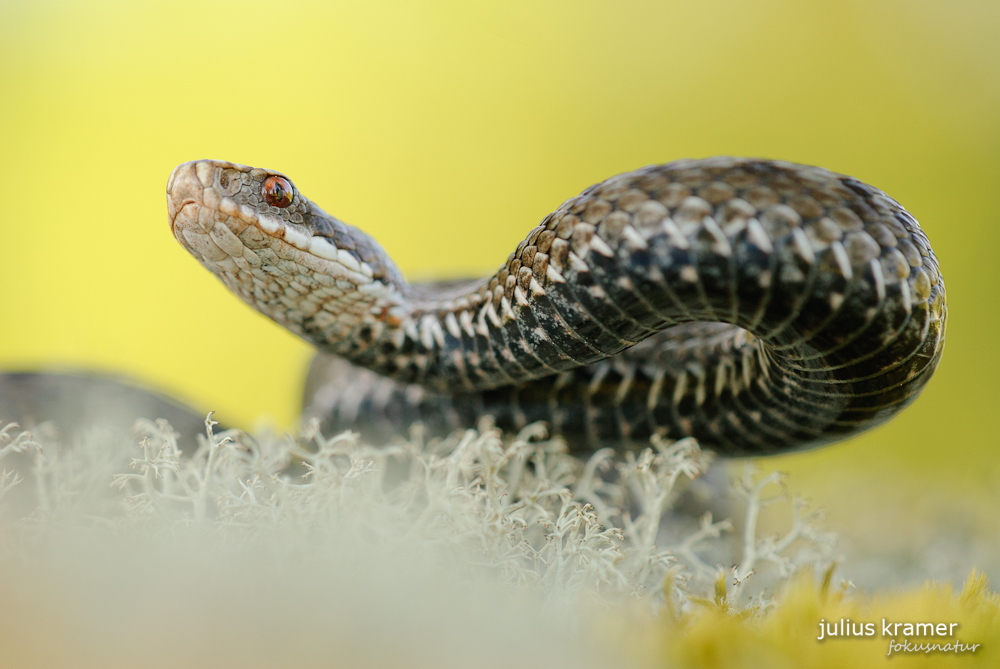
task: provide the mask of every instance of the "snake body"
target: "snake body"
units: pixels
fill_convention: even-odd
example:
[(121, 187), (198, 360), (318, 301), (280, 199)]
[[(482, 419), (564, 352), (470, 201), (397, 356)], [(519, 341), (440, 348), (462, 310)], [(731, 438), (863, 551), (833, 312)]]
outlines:
[(475, 282), (411, 286), (376, 241), (313, 205), (284, 174), (221, 161), (197, 160), (176, 167), (167, 187), (170, 226), (177, 240), (246, 303), (321, 350), (310, 374), (306, 405), (334, 426), (391, 426), (419, 418), (439, 430), (470, 426), (486, 412), (508, 429), (544, 419), (576, 449), (646, 439), (655, 432), (670, 438), (691, 436), (725, 456), (771, 454), (835, 441), (880, 424), (911, 402), (929, 380), (942, 355), (947, 311), (944, 285), (935, 255), (915, 219), (890, 197), (858, 180), (820, 168), (766, 160), (720, 157), (650, 166), (607, 179), (562, 204), (527, 235), (495, 275)]

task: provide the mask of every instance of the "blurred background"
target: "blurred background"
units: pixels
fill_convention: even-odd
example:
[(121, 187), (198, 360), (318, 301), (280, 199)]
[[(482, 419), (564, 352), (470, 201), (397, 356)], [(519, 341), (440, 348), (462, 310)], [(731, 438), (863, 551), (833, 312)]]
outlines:
[(721, 154), (757, 156), (821, 165), (874, 184), (904, 204), (922, 223), (939, 257), (950, 297), (947, 348), (940, 370), (917, 403), (888, 425), (842, 445), (761, 463), (791, 472), (791, 486), (823, 505), (856, 562), (870, 559), (869, 580), (891, 582), (900, 573), (878, 565), (910, 563), (912, 579), (948, 577), (996, 559), (998, 542), (1000, 373), (998, 281), (1000, 148), (1000, 6), (996, 1), (864, 0), (812, 3), (783, 0), (492, 2), (206, 2), (199, 0), (6, 2), (0, 3), (0, 124), (0, 243), (0, 370), (91, 369), (125, 375), (241, 427), (294, 425), (310, 347), (241, 304), (170, 237), (163, 194), (170, 169), (194, 158), (218, 158), (285, 171), (314, 202), (379, 239), (411, 279), (491, 273), (543, 215), (593, 182), (646, 164)]

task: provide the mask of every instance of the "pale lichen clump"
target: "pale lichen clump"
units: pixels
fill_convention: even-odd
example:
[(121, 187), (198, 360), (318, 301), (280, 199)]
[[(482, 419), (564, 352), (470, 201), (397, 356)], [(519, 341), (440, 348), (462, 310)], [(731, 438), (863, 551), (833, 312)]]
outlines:
[[(667, 571), (672, 572), (673, 596), (684, 604), (695, 592), (680, 586), (688, 580), (713, 582), (716, 570), (697, 556), (698, 547), (732, 527), (731, 521), (713, 522), (709, 513), (695, 532), (672, 542), (661, 530), (682, 481), (702, 476), (710, 460), (692, 439), (671, 443), (658, 439), (638, 454), (600, 450), (585, 461), (567, 454), (562, 440), (546, 438), (544, 426), (536, 423), (507, 439), (486, 420), (480, 427), (448, 439), (425, 441), (417, 426), (408, 438), (380, 448), (363, 444), (351, 433), (326, 438), (311, 421), (298, 439), (268, 434), (255, 437), (234, 430), (216, 434), (213, 421), (206, 420), (206, 433), (191, 456), (182, 453), (176, 434), (165, 421), (140, 420), (135, 427), (141, 438), (128, 466), (108, 460), (101, 433), (90, 434), (69, 448), (52, 445), (45, 453), (29, 433), (5, 426), (0, 438), (11, 442), (1, 453), (39, 448), (35, 472), (37, 510), (17, 526), (20, 533), (46, 531), (44, 519), (81, 513), (92, 523), (121, 528), (176, 531), (180, 527), (212, 528), (240, 543), (277, 530), (332, 540), (360, 536), (404, 550), (422, 542), (449, 546), (448, 553), (468, 559), (473, 568), (493, 571), (508, 585), (535, 584), (551, 596), (577, 592), (637, 595), (658, 603)], [(810, 531), (811, 516), (796, 516), (792, 531), (779, 541), (755, 538), (758, 509), (776, 500), (762, 497), (763, 490), (777, 480), (774, 474), (755, 481), (750, 468), (734, 488), (747, 502), (743, 558), (734, 572), (735, 587), (729, 598), (736, 602), (757, 561), (770, 560), (787, 576), (804, 562), (784, 555), (796, 538), (807, 538), (818, 551), (811, 562), (828, 556), (833, 538)], [(115, 469), (107, 480), (121, 495), (102, 495), (83, 489), (99, 483), (102, 468)], [(4, 473), (7, 488), (20, 482), (15, 473)]]
[[(585, 461), (569, 455), (562, 440), (546, 438), (544, 426), (536, 423), (507, 439), (488, 422), (449, 439), (426, 441), (417, 426), (408, 438), (387, 446), (366, 446), (351, 432), (327, 438), (313, 421), (306, 425), (298, 439), (272, 435), (251, 436), (234, 430), (215, 434), (211, 419), (193, 455), (185, 456), (169, 423), (140, 420), (135, 429), (142, 437), (128, 470), (112, 473), (111, 485), (121, 492), (119, 511), (88, 515), (94, 521), (154, 532), (189, 527), (212, 529), (239, 545), (279, 532), (306, 535), (314, 542), (370, 541), (393, 553), (413, 552), (418, 546), (435, 545), (463, 572), (490, 572), (508, 586), (535, 586), (548, 598), (589, 595), (637, 597), (659, 607), (665, 592), (681, 607), (700, 601), (700, 591), (716, 586), (718, 570), (698, 556), (698, 548), (732, 528), (732, 521), (713, 522), (710, 513), (702, 517), (698, 529), (685, 537), (664, 536), (662, 528), (682, 481), (696, 479), (705, 472), (710, 459), (691, 438), (670, 444), (657, 438), (639, 454), (602, 449)], [(766, 599), (759, 589), (752, 604), (743, 593), (759, 562), (775, 563), (782, 579), (806, 565), (822, 568), (829, 564), (834, 538), (813, 528), (816, 513), (802, 514), (802, 503), (795, 502), (792, 528), (783, 538), (756, 538), (756, 523), (761, 508), (786, 497), (783, 493), (764, 497), (764, 491), (780, 480), (776, 474), (756, 478), (750, 466), (732, 489), (746, 504), (742, 558), (732, 570), (732, 589), (725, 597), (730, 606), (759, 608)], [(36, 464), (40, 508), (51, 509), (61, 503), (47, 491), (64, 488), (73, 475), (55, 455)], [(788, 553), (798, 538), (803, 544), (793, 556)]]
[[(365, 445), (353, 434), (325, 436), (310, 422), (298, 437), (216, 430), (210, 418), (196, 448), (186, 451), (166, 421), (138, 421), (134, 440), (93, 429), (62, 445), (42, 428), (33, 436), (9, 424), (0, 429), (0, 460), (16, 454), (21, 466), (35, 452), (31, 476), (3, 469), (0, 497), (19, 487), (19, 500), (0, 499), (0, 627), (9, 642), (24, 645), (45, 612), (87, 610), (87, 616), (63, 624), (91, 629), (88, 643), (67, 646), (76, 654), (103, 644), (154, 644), (150, 629), (189, 634), (190, 643), (169, 656), (187, 661), (198, 649), (238, 643), (248, 667), (275, 658), (308, 666), (310, 657), (389, 666), (421, 664), (414, 657), (439, 666), (459, 666), (487, 654), (497, 666), (513, 662), (551, 666), (600, 666), (625, 644), (637, 666), (660, 654), (656, 640), (670, 640), (669, 657), (692, 645), (710, 620), (756, 621), (765, 631), (788, 607), (780, 597), (786, 582), (841, 602), (848, 584), (833, 585), (835, 536), (818, 527), (819, 514), (784, 493), (780, 475), (759, 473), (749, 465), (733, 483), (703, 482), (710, 459), (692, 439), (671, 443), (656, 439), (642, 452), (618, 454), (606, 448), (581, 461), (537, 424), (507, 437), (489, 423), (444, 440), (427, 440), (418, 429), (386, 446)], [(731, 495), (738, 518), (717, 521), (692, 507), (691, 492), (699, 484), (711, 499)], [(758, 536), (761, 510), (787, 500), (793, 513), (790, 527), (776, 536)], [(303, 636), (326, 638), (322, 648), (296, 645)], [(48, 666), (59, 666), (61, 657), (47, 657)]]
[[(17, 423), (9, 423), (5, 425), (0, 424), (0, 461), (10, 454), (19, 453), (34, 449), (41, 453), (41, 447), (28, 431), (19, 431)], [(23, 480), (17, 471), (8, 471), (5, 467), (0, 474), (0, 503), (9, 490), (20, 484)]]

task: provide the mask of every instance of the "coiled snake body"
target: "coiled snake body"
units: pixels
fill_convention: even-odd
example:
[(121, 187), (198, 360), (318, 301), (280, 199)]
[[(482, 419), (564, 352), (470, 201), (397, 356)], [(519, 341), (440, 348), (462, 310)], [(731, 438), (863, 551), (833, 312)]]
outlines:
[(669, 438), (692, 436), (725, 456), (768, 454), (830, 442), (879, 425), (912, 401), (931, 377), (943, 350), (946, 315), (944, 284), (928, 240), (912, 216), (884, 193), (855, 179), (818, 168), (764, 160), (715, 158), (654, 165), (607, 179), (567, 201), (530, 232), (495, 275), (480, 281), (411, 287), (378, 244), (362, 232), (323, 212), (280, 173), (219, 161), (186, 162), (173, 170), (167, 188), (170, 225), (176, 239), (245, 302), (324, 352), (313, 364), (307, 389), (306, 412), (323, 415), (329, 427), (392, 428), (418, 418), (437, 431), (474, 425), (479, 415), (493, 414), (501, 427), (514, 428), (542, 419), (577, 448), (644, 440), (657, 431)]

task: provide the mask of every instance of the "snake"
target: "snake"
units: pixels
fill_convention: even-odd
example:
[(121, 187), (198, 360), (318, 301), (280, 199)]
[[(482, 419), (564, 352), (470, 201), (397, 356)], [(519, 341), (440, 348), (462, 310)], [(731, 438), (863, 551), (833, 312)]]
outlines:
[[(914, 216), (884, 192), (859, 180), (822, 168), (766, 159), (717, 157), (652, 165), (605, 179), (562, 203), (531, 230), (492, 277), (412, 285), (376, 240), (313, 204), (284, 173), (214, 159), (185, 162), (172, 170), (167, 187), (168, 217), (173, 238), (244, 302), (319, 350), (308, 372), (303, 412), (321, 419), (324, 426), (391, 433), (416, 420), (437, 434), (474, 426), (486, 414), (501, 428), (515, 430), (541, 420), (574, 451), (648, 443), (653, 434), (672, 440), (691, 437), (725, 458), (779, 454), (835, 442), (880, 425), (911, 403), (926, 385), (942, 357), (947, 317), (946, 293), (937, 258)], [(458, 255), (476, 244), (476, 227), (503, 216), (495, 198), (484, 196), (477, 211), (467, 213), (462, 231), (445, 242)]]

